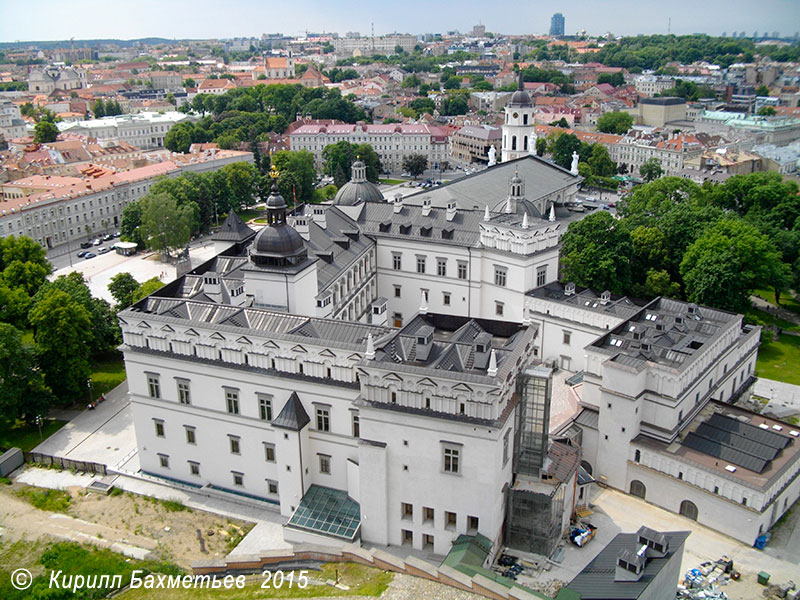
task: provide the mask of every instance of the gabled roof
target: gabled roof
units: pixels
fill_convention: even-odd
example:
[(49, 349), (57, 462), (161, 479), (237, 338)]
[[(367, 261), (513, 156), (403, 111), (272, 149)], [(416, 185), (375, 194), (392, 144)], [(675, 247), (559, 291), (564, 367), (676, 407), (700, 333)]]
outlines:
[(272, 422), (272, 426), (295, 431), (300, 431), (311, 421), (295, 391), (292, 393), (286, 403), (276, 418)]

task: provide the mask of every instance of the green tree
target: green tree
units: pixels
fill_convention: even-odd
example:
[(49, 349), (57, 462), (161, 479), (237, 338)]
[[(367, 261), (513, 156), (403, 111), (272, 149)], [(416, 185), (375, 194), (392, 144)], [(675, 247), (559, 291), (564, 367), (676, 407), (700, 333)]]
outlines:
[(547, 150), (547, 141), (544, 137), (539, 137), (536, 141), (535, 146), (536, 156), (543, 157)]
[(553, 161), (558, 165), (565, 169), (570, 169), (572, 161), (572, 156), (574, 152), (578, 152), (582, 146), (576, 135), (563, 133), (557, 137), (553, 143), (551, 151)]
[(197, 87), (195, 80), (192, 78), (187, 78), (183, 80), (183, 86), (186, 88), (193, 88)]
[(73, 299), (66, 292), (56, 289), (49, 289), (32, 309), (29, 318), (34, 334), (45, 383), (54, 393), (60, 404), (69, 404), (80, 396), (84, 391), (91, 372), (89, 361), (89, 343), (91, 336), (91, 318), (87, 310)]
[(59, 131), (56, 125), (49, 121), (42, 120), (37, 123), (34, 128), (34, 143), (48, 143), (56, 141)]
[(562, 240), (561, 263), (562, 279), (599, 290), (609, 290), (616, 293), (627, 293), (631, 286), (631, 267), (632, 247), (629, 235), (607, 211), (600, 211), (570, 224)]
[(14, 288), (10, 287), (0, 278), (0, 321), (22, 328), (27, 327), (27, 317), (31, 302), (31, 298), (23, 288)]
[(304, 202), (313, 202), (316, 178), (316, 172), (314, 166), (314, 155), (307, 151), (280, 151), (272, 155), (272, 162), (280, 174), (278, 185), (281, 193), (288, 204)]
[(145, 241), (142, 239), (140, 227), (142, 220), (142, 206), (140, 200), (126, 205), (123, 209), (120, 227), (120, 234), (121, 240), (136, 243), (140, 249), (145, 247)]
[(770, 94), (769, 89), (766, 85), (762, 85), (757, 88), (756, 87), (755, 93), (757, 96), (768, 97)]
[(417, 114), (422, 114), (427, 113), (432, 115), (435, 110), (435, 105), (434, 101), (428, 98), (417, 98), (409, 103), (409, 108), (413, 109)]
[(636, 295), (642, 297), (654, 297), (659, 296), (680, 299), (680, 285), (676, 282), (672, 281), (668, 272), (664, 270), (658, 270), (651, 269), (647, 271), (644, 285), (635, 284), (633, 290)]
[(192, 132), (193, 126), (189, 123), (177, 123), (166, 133), (164, 140), (164, 146), (171, 151), (175, 152), (184, 153), (188, 152), (192, 142)]
[(11, 236), (0, 238), (0, 270), (4, 270), (7, 266), (16, 261), (27, 263), (34, 263), (46, 269), (48, 275), (52, 272), (52, 267), (46, 257), (46, 252), (43, 247), (27, 236)]
[(134, 304), (152, 294), (164, 286), (164, 285), (158, 278), (154, 277), (139, 285), (136, 290), (132, 293), (131, 300), (131, 304)]
[(42, 374), (38, 367), (35, 354), (32, 348), (23, 343), (21, 332), (12, 326), (4, 323), (0, 323), (0, 423), (4, 420), (13, 422), (18, 418), (32, 423), (37, 415), (45, 416), (53, 401), (53, 395), (45, 386)]
[(250, 163), (242, 161), (226, 165), (219, 170), (222, 176), (226, 178), (228, 183), (227, 187), (231, 208), (240, 209), (251, 206), (255, 203), (256, 186), (258, 174), (256, 168)]
[(625, 84), (624, 76), (622, 72), (616, 72), (614, 73), (603, 73), (598, 76), (597, 81), (598, 84), (607, 83), (615, 87), (619, 87)]
[(640, 167), (640, 173), (645, 182), (651, 182), (661, 177), (664, 173), (664, 172), (658, 159), (653, 157), (646, 160)]
[(699, 238), (687, 249), (680, 266), (688, 300), (726, 310), (741, 311), (749, 308), (749, 293), (756, 288), (766, 286), (784, 290), (789, 283), (791, 275), (788, 265), (782, 262), (780, 252), (773, 247), (768, 237), (749, 224), (738, 218), (728, 218), (719, 221)]
[(427, 157), (421, 154), (412, 154), (404, 156), (402, 163), (402, 168), (416, 179), (420, 175), (428, 168), (428, 161)]
[(142, 199), (142, 221), (140, 227), (142, 237), (151, 249), (169, 256), (175, 251), (182, 249), (188, 244), (194, 219), (193, 203), (179, 206), (175, 198), (163, 193), (155, 194), (151, 193)]
[(772, 116), (776, 115), (776, 109), (771, 106), (764, 106), (759, 109), (758, 114), (760, 116)]
[(419, 77), (415, 74), (411, 74), (403, 79), (402, 86), (404, 88), (418, 88), (421, 84)]
[(597, 120), (597, 129), (602, 132), (620, 135), (624, 134), (630, 129), (633, 124), (633, 116), (625, 112), (614, 111), (605, 113)]
[(448, 116), (452, 116), (466, 114), (469, 110), (467, 97), (463, 94), (454, 94), (447, 97), (444, 101), (442, 107), (442, 114)]
[(113, 276), (108, 285), (108, 289), (112, 296), (117, 301), (116, 310), (121, 310), (131, 305), (133, 294), (138, 288), (139, 284), (135, 278), (128, 272), (122, 272)]
[(102, 98), (96, 101), (92, 107), (92, 111), (96, 119), (97, 118), (103, 118), (106, 114), (106, 109), (105, 104)]
[(587, 161), (592, 170), (593, 176), (610, 177), (616, 173), (616, 164), (611, 160), (607, 149), (601, 144), (594, 144), (591, 149), (591, 155)]

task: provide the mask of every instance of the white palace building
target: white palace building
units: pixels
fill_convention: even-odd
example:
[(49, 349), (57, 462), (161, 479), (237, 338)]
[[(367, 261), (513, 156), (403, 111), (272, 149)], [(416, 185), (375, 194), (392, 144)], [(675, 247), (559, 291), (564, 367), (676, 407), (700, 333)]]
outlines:
[[(355, 541), (383, 545), (404, 545), (443, 556), (460, 535), (482, 534), (496, 549), (501, 545), (547, 555), (554, 550), (589, 477), (640, 496), (751, 543), (799, 497), (797, 434), (791, 427), (727, 404), (750, 382), (760, 331), (742, 324), (741, 316), (665, 299), (642, 302), (557, 283), (560, 240), (569, 222), (587, 214), (574, 197), (582, 178), (528, 154), (482, 172), (409, 197), (386, 200), (367, 180), (360, 160), (332, 204), (288, 208), (275, 187), (267, 202), (268, 225), (256, 233), (232, 213), (216, 238), (217, 256), (119, 314), (141, 469), (147, 474), (226, 497), (246, 498), (285, 516), (287, 541)], [(578, 414), (556, 435), (548, 434), (553, 373), (557, 368), (583, 374), (571, 380), (582, 402)], [(523, 91), (512, 110), (526, 106)]]

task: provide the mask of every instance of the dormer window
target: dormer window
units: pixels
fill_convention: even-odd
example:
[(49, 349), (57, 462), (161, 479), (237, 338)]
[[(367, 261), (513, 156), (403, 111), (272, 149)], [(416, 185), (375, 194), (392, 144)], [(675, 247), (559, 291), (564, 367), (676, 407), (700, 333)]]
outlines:
[(476, 352), (478, 353), (482, 353), (486, 352), (486, 346), (483, 344), (478, 344), (476, 347)]

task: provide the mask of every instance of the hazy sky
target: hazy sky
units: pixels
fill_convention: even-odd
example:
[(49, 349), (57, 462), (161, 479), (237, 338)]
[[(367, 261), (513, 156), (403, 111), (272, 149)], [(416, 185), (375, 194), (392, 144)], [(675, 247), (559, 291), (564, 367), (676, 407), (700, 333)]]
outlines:
[(702, 32), (718, 35), (723, 32), (744, 31), (748, 34), (778, 31), (784, 36), (800, 30), (800, 0), (505, 0), (378, 0), (371, 2), (355, 0), (220, 0), (35, 0), (28, 2), (16, 0), (0, 0), (0, 41), (111, 38), (129, 39), (144, 37), (187, 38), (214, 38), (258, 35), (271, 31), (295, 36), (305, 31), (335, 31), (343, 36), (348, 30), (368, 34), (373, 21), (376, 34), (442, 32), (450, 30), (469, 31), (474, 24), (482, 23), (491, 31), (513, 34), (548, 32), (551, 14), (561, 12), (565, 16), (567, 34), (584, 28), (591, 34), (612, 33), (626, 35), (641, 33), (666, 33), (671, 17), (671, 32), (679, 34)]

